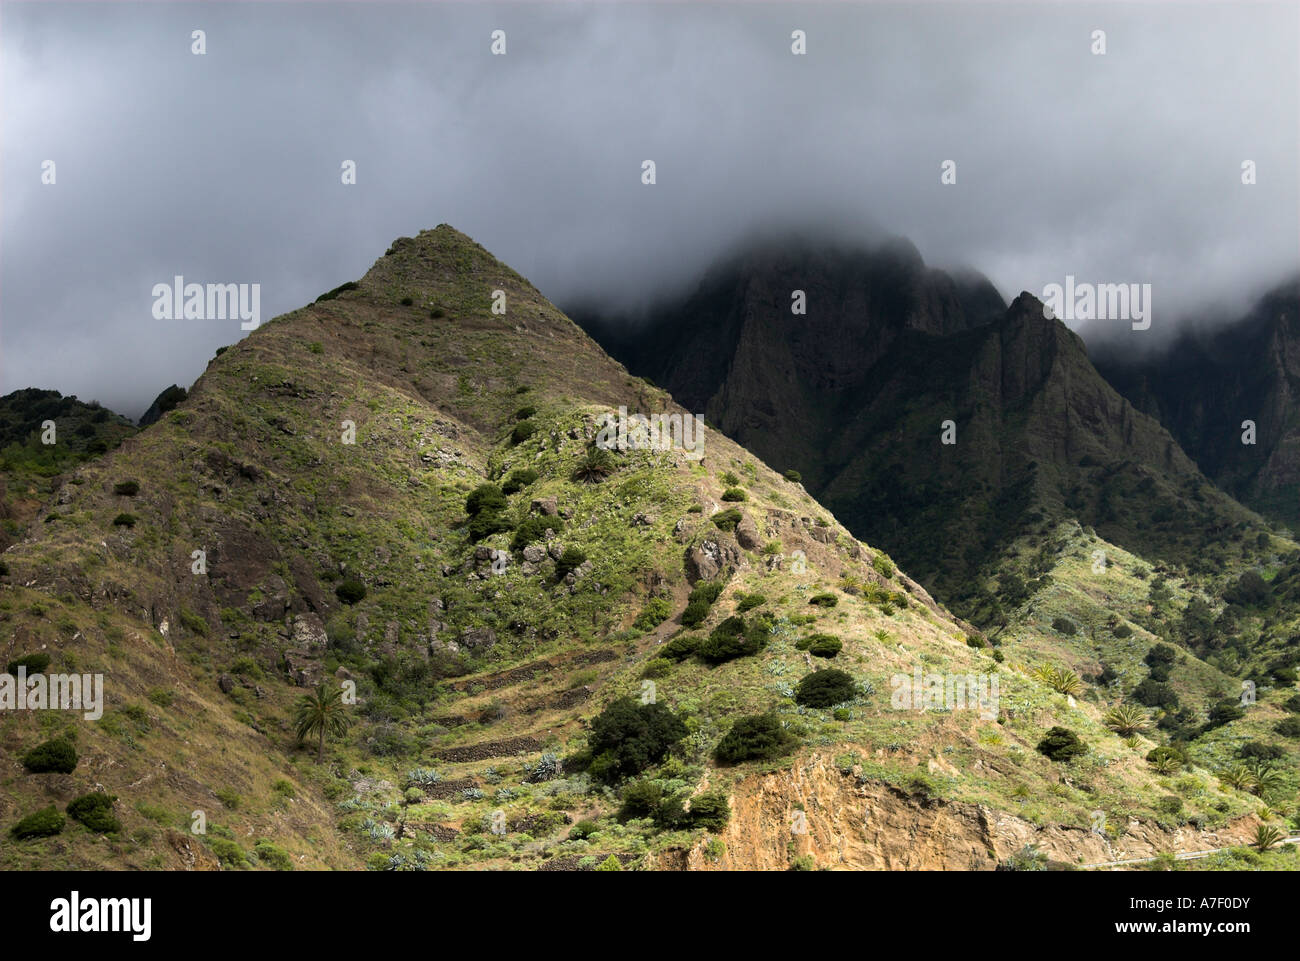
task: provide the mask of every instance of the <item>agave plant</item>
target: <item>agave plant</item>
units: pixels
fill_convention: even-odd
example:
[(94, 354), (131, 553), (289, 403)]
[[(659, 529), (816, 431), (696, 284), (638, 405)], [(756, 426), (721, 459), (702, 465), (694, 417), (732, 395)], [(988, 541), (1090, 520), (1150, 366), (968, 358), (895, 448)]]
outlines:
[(608, 451), (601, 447), (593, 446), (586, 452), (574, 471), (574, 479), (587, 484), (599, 483), (615, 472), (616, 466), (613, 458)]
[(1177, 770), (1179, 766), (1178, 761), (1174, 758), (1168, 755), (1163, 754), (1156, 757), (1151, 763), (1153, 768), (1158, 774), (1165, 775), (1171, 774)]
[(1219, 778), (1223, 784), (1236, 790), (1249, 791), (1255, 784), (1255, 776), (1245, 764), (1235, 764), (1220, 773)]
[(1113, 708), (1104, 715), (1103, 724), (1121, 736), (1129, 737), (1143, 731), (1147, 728), (1149, 721), (1147, 714), (1137, 706), (1124, 704)]
[(1266, 791), (1279, 785), (1282, 777), (1281, 773), (1268, 762), (1258, 761), (1249, 767), (1254, 782), (1250, 789), (1255, 795), (1261, 795)]
[(1083, 693), (1083, 683), (1079, 677), (1074, 671), (1066, 669), (1060, 669), (1050, 666), (1040, 666), (1033, 671), (1033, 676), (1040, 681), (1060, 694), (1073, 696)]
[(1262, 853), (1273, 847), (1283, 838), (1283, 834), (1274, 826), (1261, 824), (1257, 828), (1256, 834), (1252, 846)]

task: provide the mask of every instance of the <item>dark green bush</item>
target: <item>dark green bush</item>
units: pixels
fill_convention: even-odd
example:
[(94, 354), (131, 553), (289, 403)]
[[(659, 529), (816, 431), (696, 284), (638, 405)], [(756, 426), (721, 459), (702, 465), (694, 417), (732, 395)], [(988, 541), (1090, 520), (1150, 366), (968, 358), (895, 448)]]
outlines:
[(678, 635), (663, 645), (658, 652), (658, 657), (677, 662), (684, 660), (695, 653), (697, 645), (701, 639), (695, 636), (687, 635)]
[(1300, 694), (1295, 694), (1286, 701), (1281, 706), (1286, 710), (1295, 713), (1300, 713)]
[(713, 515), (712, 520), (715, 525), (721, 530), (729, 532), (734, 531), (742, 519), (742, 515), (739, 509), (732, 508)]
[(568, 836), (569, 840), (586, 840), (599, 831), (597, 823), (590, 820), (580, 820), (571, 828)]
[(519, 552), (529, 545), (545, 540), (545, 531), (550, 530), (559, 533), (563, 531), (563, 523), (560, 518), (553, 516), (530, 515), (521, 522), (516, 529), (511, 544), (512, 551)]
[(785, 471), (783, 476), (788, 480), (795, 483), (800, 483), (802, 480), (802, 476), (800, 472), (794, 469), (790, 469)]
[(356, 282), (347, 282), (319, 296), (316, 301), (317, 303), (335, 299), (338, 295), (344, 292), (358, 289), (360, 285)]
[(748, 493), (742, 489), (733, 487), (725, 490), (721, 496), (721, 500), (725, 502), (743, 502), (748, 500)]
[(760, 606), (766, 602), (767, 598), (763, 595), (758, 593), (739, 595), (736, 609), (736, 613), (742, 614)]
[(401, 298), (400, 302), (402, 306), (412, 306), (414, 302), (412, 297), (406, 296)]
[(356, 604), (366, 596), (368, 590), (360, 581), (354, 578), (347, 578), (335, 588), (336, 595), (341, 602), (350, 605)]
[(23, 818), (10, 829), (11, 836), (18, 840), (41, 837), (51, 836), (61, 832), (65, 822), (64, 815), (58, 812), (54, 805), (50, 805)]
[(590, 770), (597, 779), (612, 783), (639, 773), (664, 758), (671, 747), (687, 735), (687, 729), (680, 719), (661, 703), (641, 704), (629, 697), (614, 700), (602, 713), (592, 720), (588, 743), (593, 759)]
[(842, 641), (836, 636), (825, 634), (815, 634), (808, 638), (805, 649), (813, 656), (825, 658), (835, 657), (842, 649)]
[(514, 494), (535, 482), (539, 476), (537, 470), (525, 469), (514, 470), (503, 483), (501, 489), (503, 493), (509, 495)]
[(838, 603), (838, 597), (830, 593), (818, 593), (809, 598), (809, 604), (822, 607), (835, 607)]
[(726, 793), (723, 789), (701, 793), (692, 798), (689, 816), (692, 828), (701, 828), (716, 833), (724, 829), (730, 817), (730, 810)]
[(1273, 729), (1284, 737), (1300, 737), (1300, 718), (1282, 718)]
[(768, 638), (768, 628), (766, 623), (747, 624), (743, 618), (733, 615), (722, 622), (712, 631), (707, 639), (698, 643), (695, 652), (702, 660), (714, 666), (739, 657), (757, 654), (766, 646)]
[(509, 505), (503, 490), (492, 483), (484, 483), (475, 488), (466, 498), (465, 507), (466, 513), (471, 517), (484, 513), (494, 513), (503, 510)]
[(516, 421), (522, 421), (531, 417), (537, 412), (537, 408), (532, 405), (527, 405), (518, 409), (514, 415)]
[(1052, 629), (1066, 636), (1074, 636), (1077, 632), (1077, 628), (1075, 624), (1067, 618), (1059, 617), (1052, 620)]
[(565, 548), (556, 563), (556, 571), (557, 577), (562, 578), (574, 571), (587, 561), (587, 556), (584, 551), (574, 546), (570, 546)]
[(43, 673), (48, 667), (51, 662), (50, 655), (42, 651), (30, 654), (23, 655), (8, 662), (5, 672), (11, 675), (16, 675), (19, 668), (25, 666), (28, 675)]
[(795, 699), (798, 704), (816, 708), (826, 708), (854, 698), (857, 694), (857, 687), (852, 677), (846, 672), (836, 669), (828, 669), (810, 673), (801, 679), (795, 689)]
[(139, 493), (140, 486), (138, 482), (134, 480), (120, 482), (115, 484), (114, 489), (114, 494), (120, 496), (135, 496)]
[(658, 813), (664, 796), (662, 788), (651, 780), (639, 780), (630, 783), (622, 790), (621, 805), (616, 815), (618, 822), (623, 823), (635, 819), (654, 818)]
[(1163, 707), (1167, 710), (1176, 710), (1179, 704), (1178, 696), (1171, 686), (1148, 677), (1138, 684), (1132, 693), (1132, 698), (1139, 703), (1151, 707)]
[(531, 421), (525, 420), (516, 424), (511, 433), (511, 440), (512, 444), (517, 445), (529, 439), (537, 432), (537, 425)]
[(118, 833), (121, 829), (121, 824), (113, 814), (113, 807), (116, 797), (102, 792), (93, 792), (78, 797), (68, 804), (67, 814), (96, 833)]
[(1054, 726), (1046, 732), (1045, 736), (1037, 745), (1036, 750), (1053, 761), (1067, 761), (1075, 757), (1086, 754), (1087, 748), (1074, 732), (1061, 726)]
[(467, 535), (471, 543), (477, 543), (494, 534), (507, 532), (511, 530), (511, 523), (503, 514), (495, 511), (484, 511), (470, 518), (466, 528)]
[(114, 526), (122, 526), (130, 528), (135, 526), (137, 519), (135, 515), (124, 512), (117, 515), (112, 522)]
[(71, 773), (76, 767), (78, 759), (74, 746), (67, 739), (57, 738), (46, 741), (27, 752), (21, 760), (29, 772), (38, 773), (56, 772), (61, 773)]
[(749, 760), (769, 760), (788, 754), (797, 743), (797, 739), (784, 729), (775, 712), (739, 718), (715, 748), (714, 757), (721, 764), (734, 764)]

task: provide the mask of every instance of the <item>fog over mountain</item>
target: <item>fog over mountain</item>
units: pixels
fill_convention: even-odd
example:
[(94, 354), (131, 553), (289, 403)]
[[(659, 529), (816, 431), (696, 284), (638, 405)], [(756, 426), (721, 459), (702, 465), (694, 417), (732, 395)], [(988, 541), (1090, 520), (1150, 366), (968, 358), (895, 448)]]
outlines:
[[(754, 229), (794, 224), (843, 239), (902, 234), (936, 267), (971, 266), (989, 277), (1006, 300), (1073, 275), (1084, 281), (1153, 284), (1155, 343), (1182, 313), (1239, 313), (1297, 264), (1297, 9), (1293, 4), (1023, 5), (522, 5), (70, 5), (4, 4), (1, 40), (4, 205), (0, 218), (0, 394), (29, 384), (79, 394), (137, 417), (166, 384), (192, 382), (218, 347), (242, 337), (238, 321), (153, 319), (151, 288), (181, 274), (189, 282), (260, 283), (262, 322), (362, 273), (392, 237), (451, 222), (520, 270), (558, 303), (597, 302), (618, 313), (690, 284)], [(791, 54), (791, 31), (806, 31), (807, 55)], [(357, 162), (356, 185), (340, 183), (344, 160)], [(491, 54), (492, 31), (505, 30), (506, 55)], [(956, 184), (940, 184), (943, 161), (956, 162)], [(205, 30), (206, 54), (191, 53), (192, 31)], [(1255, 161), (1257, 184), (1241, 184), (1244, 160)], [(640, 182), (645, 159), (657, 164), (655, 185)], [(45, 160), (56, 161), (56, 184), (41, 183)], [(1094, 30), (1105, 30), (1106, 54), (1092, 53)]]

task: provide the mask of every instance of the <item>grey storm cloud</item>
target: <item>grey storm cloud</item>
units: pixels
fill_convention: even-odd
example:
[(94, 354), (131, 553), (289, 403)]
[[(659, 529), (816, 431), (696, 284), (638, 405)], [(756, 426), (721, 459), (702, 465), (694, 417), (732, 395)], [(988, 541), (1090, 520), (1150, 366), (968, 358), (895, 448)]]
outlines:
[[(217, 347), (243, 336), (236, 321), (155, 321), (150, 290), (179, 274), (194, 283), (260, 283), (264, 321), (363, 273), (394, 238), (446, 222), (469, 234), (560, 303), (591, 302), (626, 311), (687, 285), (752, 231), (787, 224), (846, 238), (904, 234), (933, 265), (979, 269), (1008, 297), (1065, 280), (1152, 283), (1156, 324), (1215, 306), (1238, 308), (1300, 264), (1297, 206), (1297, 7), (1293, 4), (835, 4), (217, 5), (4, 3), (0, 8), (0, 353), (0, 393), (25, 386), (53, 387), (137, 416), (164, 385), (193, 382)], [(507, 55), (490, 54), (490, 33), (506, 31)], [(807, 55), (791, 54), (791, 31), (806, 31)], [(191, 54), (191, 31), (206, 31), (206, 55)], [(357, 185), (341, 184), (342, 161), (356, 161)], [(1258, 184), (1242, 186), (1242, 161), (1255, 161)], [(644, 159), (656, 161), (657, 184), (640, 183)], [(940, 184), (943, 161), (956, 162), (957, 184)], [(57, 184), (41, 184), (43, 161), (56, 161)], [(1106, 31), (1106, 55), (1091, 53), (1093, 30)]]

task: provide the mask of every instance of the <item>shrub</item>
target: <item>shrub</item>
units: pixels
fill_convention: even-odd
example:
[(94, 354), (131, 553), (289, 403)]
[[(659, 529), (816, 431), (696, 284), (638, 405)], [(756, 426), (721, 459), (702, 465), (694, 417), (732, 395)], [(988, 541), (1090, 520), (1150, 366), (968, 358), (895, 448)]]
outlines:
[(688, 597), (688, 603), (681, 619), (683, 625), (687, 627), (696, 627), (705, 620), (712, 605), (723, 589), (723, 584), (716, 582), (700, 581), (693, 589)]
[(638, 780), (627, 785), (622, 792), (621, 805), (616, 815), (618, 822), (623, 823), (635, 819), (653, 818), (659, 811), (663, 798), (663, 789), (653, 781), (645, 780)]
[(571, 828), (568, 837), (569, 840), (586, 840), (598, 832), (598, 826), (594, 821), (588, 820), (580, 820)]
[(248, 862), (248, 856), (237, 843), (223, 838), (214, 837), (209, 839), (209, 844), (212, 852), (222, 864), (228, 867), (244, 867)]
[(714, 666), (739, 657), (757, 654), (765, 647), (768, 639), (768, 626), (766, 622), (746, 623), (742, 617), (732, 615), (722, 622), (712, 631), (707, 639), (696, 644), (695, 653), (703, 660)]
[(475, 488), (466, 498), (465, 507), (466, 513), (472, 518), (485, 512), (490, 513), (496, 513), (508, 507), (508, 502), (502, 489), (491, 483), (484, 483)]
[(725, 502), (743, 502), (748, 500), (748, 493), (742, 489), (733, 487), (725, 490), (721, 496), (721, 500)]
[(526, 419), (516, 424), (511, 433), (510, 438), (512, 445), (517, 445), (531, 438), (537, 432), (537, 427), (535, 423)]
[(79, 797), (68, 803), (67, 814), (93, 831), (100, 833), (118, 833), (121, 829), (121, 824), (112, 812), (116, 797), (102, 792), (93, 792)]
[(872, 564), (873, 569), (883, 577), (887, 579), (892, 579), (895, 572), (894, 566), (886, 556), (882, 553), (878, 553), (873, 557)]
[(44, 742), (26, 753), (21, 761), (31, 773), (71, 773), (76, 767), (78, 759), (75, 749), (71, 742), (61, 737)]
[(360, 581), (354, 578), (348, 578), (339, 584), (335, 589), (336, 596), (342, 603), (350, 605), (356, 604), (366, 596), (368, 590)]
[(719, 512), (712, 517), (713, 522), (720, 530), (728, 532), (734, 531), (741, 521), (743, 516), (737, 508), (732, 508), (727, 510)]
[(588, 741), (593, 758), (590, 771), (597, 779), (612, 783), (640, 772), (663, 759), (671, 747), (686, 736), (687, 729), (680, 719), (661, 703), (639, 704), (628, 696), (614, 701), (592, 721)]
[(503, 514), (493, 511), (485, 511), (471, 518), (467, 526), (467, 535), (471, 543), (477, 543), (494, 534), (506, 532), (512, 528), (510, 523)]
[(1146, 760), (1160, 773), (1172, 773), (1188, 761), (1187, 755), (1176, 747), (1168, 745), (1154, 747), (1146, 756)]
[(359, 283), (349, 281), (319, 296), (316, 301), (317, 303), (334, 299), (340, 294), (347, 291), (355, 290), (359, 288)]
[(1157, 643), (1147, 653), (1143, 660), (1150, 668), (1160, 664), (1171, 665), (1176, 662), (1178, 654), (1177, 649), (1170, 645), (1162, 643)]
[(196, 613), (188, 608), (182, 607), (179, 612), (178, 617), (180, 624), (186, 629), (192, 633), (200, 635), (207, 635), (209, 628), (206, 620)]
[(1067, 618), (1059, 617), (1052, 620), (1052, 629), (1066, 636), (1074, 636), (1077, 632), (1077, 628), (1075, 624)]
[(1281, 705), (1286, 710), (1295, 713), (1300, 713), (1300, 694), (1292, 696)]
[(1287, 717), (1278, 723), (1274, 728), (1275, 732), (1284, 736), (1293, 738), (1300, 737), (1300, 717)]
[(802, 678), (796, 687), (795, 699), (798, 704), (816, 708), (826, 708), (854, 698), (857, 692), (856, 684), (848, 673), (837, 669), (829, 669), (811, 673)]
[(659, 597), (652, 597), (633, 622), (633, 628), (643, 632), (650, 631), (665, 621), (671, 613), (671, 603), (667, 598)]
[(587, 561), (587, 556), (584, 551), (574, 546), (568, 546), (562, 553), (556, 564), (557, 577), (562, 578), (574, 571)]
[(114, 485), (114, 494), (120, 496), (126, 496), (133, 497), (138, 494), (140, 486), (138, 482), (134, 480), (119, 482)]
[(113, 520), (112, 524), (115, 526), (121, 526), (130, 528), (135, 526), (137, 519), (135, 515), (124, 512), (117, 515)]
[(1053, 761), (1067, 761), (1075, 757), (1087, 753), (1087, 747), (1072, 730), (1059, 726), (1054, 726), (1046, 732), (1045, 736), (1037, 745), (1036, 750)]
[(641, 672), (641, 678), (648, 679), (656, 679), (664, 677), (671, 672), (674, 662), (664, 657), (656, 657), (646, 662)]
[(1132, 635), (1132, 629), (1126, 624), (1121, 624), (1113, 630), (1113, 636), (1120, 639), (1126, 638)]
[(834, 658), (841, 650), (843, 645), (839, 638), (829, 634), (816, 634), (809, 637), (806, 648), (812, 656), (824, 658)]
[(783, 476), (789, 481), (796, 483), (800, 483), (802, 479), (802, 475), (798, 470), (790, 469), (784, 472)]
[(830, 593), (819, 593), (810, 597), (808, 604), (824, 607), (835, 607), (838, 603), (838, 597)]
[(534, 543), (545, 540), (547, 529), (559, 534), (563, 529), (563, 522), (558, 517), (531, 515), (521, 522), (516, 529), (510, 547), (516, 552), (520, 552), (526, 547)]
[(720, 475), (720, 479), (725, 486), (735, 486), (740, 482), (740, 478), (734, 472), (726, 471)]
[(788, 754), (797, 743), (797, 739), (783, 728), (780, 720), (775, 713), (769, 713), (739, 718), (714, 749), (714, 757), (719, 763), (734, 764), (749, 760), (769, 760)]
[(521, 421), (526, 420), (531, 417), (537, 412), (537, 408), (532, 405), (525, 405), (517, 410), (514, 415), (516, 421)]
[(259, 839), (254, 846), (254, 853), (259, 860), (276, 870), (283, 871), (293, 871), (292, 859), (287, 852), (267, 839)]
[(65, 821), (64, 815), (58, 812), (54, 805), (50, 805), (23, 818), (10, 829), (11, 836), (16, 840), (21, 840), (55, 835), (62, 831)]
[(1176, 693), (1170, 685), (1147, 677), (1132, 692), (1132, 698), (1139, 703), (1149, 707), (1163, 707), (1168, 710), (1176, 710), (1180, 704)]
[(592, 870), (603, 872), (610, 871), (621, 871), (622, 867), (621, 863), (615, 855), (611, 854), (607, 859)]
[(763, 594), (756, 593), (754, 594), (739, 595), (736, 611), (739, 614), (747, 612), (766, 603), (767, 598)]
[(511, 472), (501, 487), (502, 493), (509, 495), (516, 493), (535, 482), (540, 474), (534, 469), (519, 469)]
[(48, 667), (51, 661), (49, 654), (42, 652), (37, 652), (31, 654), (23, 655), (8, 662), (5, 672), (16, 676), (19, 668), (25, 666), (28, 675), (43, 673)]
[(402, 306), (412, 306), (414, 302), (412, 297), (406, 296), (401, 298), (400, 302)]
[(1208, 723), (1211, 728), (1220, 726), (1244, 717), (1245, 711), (1238, 701), (1227, 699), (1213, 705), (1208, 713)]
[(726, 792), (718, 790), (699, 794), (692, 799), (689, 815), (691, 826), (715, 832), (721, 831), (729, 821), (730, 811)]
[(679, 662), (693, 655), (701, 638), (690, 635), (678, 635), (660, 647), (658, 658), (675, 662)]

